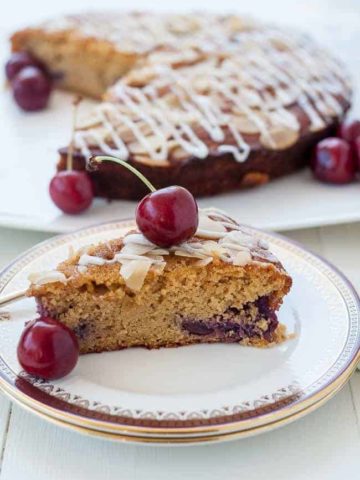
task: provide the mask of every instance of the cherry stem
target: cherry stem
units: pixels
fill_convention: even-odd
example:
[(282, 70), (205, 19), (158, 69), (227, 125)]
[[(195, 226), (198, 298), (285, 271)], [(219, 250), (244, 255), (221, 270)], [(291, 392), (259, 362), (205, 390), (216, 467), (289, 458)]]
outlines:
[(108, 161), (116, 163), (126, 168), (139, 178), (149, 189), (152, 193), (156, 191), (156, 189), (148, 179), (141, 173), (135, 168), (127, 162), (120, 159), (116, 157), (110, 156), (95, 156), (90, 158), (89, 163), (90, 167), (94, 167), (94, 164), (100, 163), (104, 161)]
[(82, 99), (81, 95), (76, 97), (74, 98), (73, 103), (72, 125), (72, 133), (67, 155), (67, 170), (73, 170), (73, 163), (74, 143), (76, 127), (77, 120), (78, 106)]

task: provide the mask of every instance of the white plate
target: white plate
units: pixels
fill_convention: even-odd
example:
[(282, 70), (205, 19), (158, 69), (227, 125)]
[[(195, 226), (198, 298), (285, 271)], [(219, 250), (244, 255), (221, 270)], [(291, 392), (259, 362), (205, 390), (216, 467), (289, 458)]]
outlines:
[[(1, 145), (0, 174), (0, 225), (53, 232), (67, 232), (101, 222), (132, 217), (135, 204), (131, 202), (113, 202), (97, 201), (93, 208), (84, 214), (74, 217), (61, 215), (48, 197), (48, 183), (54, 173), (57, 160), (57, 149), (66, 144), (70, 136), (71, 110), (71, 96), (60, 92), (54, 93), (48, 110), (34, 114), (24, 114), (14, 105), (9, 91), (0, 91), (0, 123)], [(224, 209), (244, 223), (250, 223), (260, 228), (280, 230), (356, 221), (360, 220), (360, 187), (358, 183), (349, 186), (339, 187), (321, 185), (312, 179), (309, 172), (302, 172), (255, 190), (224, 195), (200, 201), (201, 206), (214, 205)], [(241, 11), (271, 21), (283, 23), (307, 31), (342, 58), (353, 74), (355, 90), (360, 79), (360, 58), (358, 54), (359, 35), (358, 18), (354, 13), (342, 6), (340, 11), (326, 3), (305, 0), (298, 5), (281, 0), (277, 2), (277, 9), (271, 3), (255, 0), (241, 6)], [(22, 18), (31, 23), (45, 16), (54, 16), (60, 11), (70, 11), (74, 8), (72, 0), (64, 0), (57, 4), (42, 3), (41, 8), (35, 8), (33, 3), (21, 5)], [(17, 28), (19, 19), (7, 17), (8, 13), (4, 11), (0, 20), (0, 65), (8, 55), (7, 32)], [(205, 7), (202, 0), (188, 0), (179, 5), (163, 1), (156, 2), (151, 8), (171, 10), (201, 9)], [(224, 0), (221, 4), (221, 12), (238, 9), (238, 1)], [(124, 8), (148, 8), (147, 2), (140, 0), (124, 3)], [(220, 5), (207, 3), (206, 8), (219, 11)], [(76, 9), (82, 10), (86, 2), (78, 0)], [(110, 0), (106, 4), (106, 8), (119, 8)], [(360, 111), (359, 105), (355, 104), (355, 114)]]
[[(160, 350), (133, 349), (116, 352), (83, 356), (75, 370), (68, 377), (55, 382), (44, 382), (21, 373), (16, 356), (16, 346), (25, 321), (35, 318), (35, 302), (30, 298), (9, 306), (10, 320), (0, 322), (0, 386), (13, 398), (34, 411), (66, 425), (121, 439), (159, 443), (195, 442), (254, 434), (292, 420), (318, 406), (341, 387), (352, 371), (359, 355), (360, 335), (359, 299), (347, 280), (329, 264), (282, 237), (259, 232), (283, 263), (293, 278), (294, 284), (280, 311), (280, 319), (296, 337), (274, 348), (259, 349), (231, 344), (213, 345), (202, 345)], [(46, 241), (25, 254), (6, 269), (0, 277), (0, 292), (5, 294), (26, 287), (29, 272), (51, 268), (67, 256), (69, 245), (77, 247), (121, 234), (132, 226), (131, 221), (103, 225)]]

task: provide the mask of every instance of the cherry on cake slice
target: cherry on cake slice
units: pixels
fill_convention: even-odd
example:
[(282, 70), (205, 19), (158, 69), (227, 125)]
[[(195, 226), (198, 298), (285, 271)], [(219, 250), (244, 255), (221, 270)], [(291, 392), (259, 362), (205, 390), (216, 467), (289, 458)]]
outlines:
[(75, 333), (82, 353), (109, 351), (132, 347), (160, 348), (203, 343), (227, 342), (264, 347), (281, 342), (286, 338), (285, 327), (278, 321), (277, 312), (292, 283), (291, 278), (263, 240), (218, 210), (208, 209), (199, 212), (199, 225), (195, 235), (184, 243), (166, 248), (158, 246), (151, 242), (139, 231), (134, 229), (120, 238), (84, 248), (73, 254), (53, 271), (32, 275), (28, 295), (35, 297), (40, 313), (57, 320)]

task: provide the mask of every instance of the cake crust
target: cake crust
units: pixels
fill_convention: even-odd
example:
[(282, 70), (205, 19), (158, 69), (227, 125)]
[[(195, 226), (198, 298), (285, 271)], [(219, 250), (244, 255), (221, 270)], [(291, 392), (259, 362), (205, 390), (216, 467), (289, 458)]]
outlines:
[(278, 343), (286, 338), (285, 328), (277, 321), (276, 313), (291, 286), (291, 279), (281, 264), (262, 241), (247, 233), (245, 229), (216, 210), (201, 212), (201, 222), (196, 236), (187, 243), (168, 249), (161, 249), (151, 244), (135, 230), (122, 238), (82, 249), (71, 256), (54, 271), (32, 277), (28, 295), (36, 298), (41, 313), (56, 318), (74, 331), (79, 339), (81, 353), (98, 352), (133, 347), (159, 348), (204, 343), (236, 343), (263, 347)]
[[(331, 125), (319, 132), (308, 133), (302, 137), (300, 141), (285, 150), (279, 151), (261, 149), (251, 151), (249, 157), (246, 162), (240, 163), (235, 161), (230, 153), (210, 155), (204, 160), (193, 157), (186, 159), (186, 163), (174, 164), (162, 166), (156, 165), (148, 165), (130, 158), (129, 163), (141, 172), (158, 189), (173, 185), (180, 185), (192, 192), (195, 197), (213, 196), (222, 193), (250, 188), (263, 185), (275, 179), (292, 173), (304, 167), (308, 164), (313, 146), (322, 139), (334, 135), (339, 123), (336, 119)], [(143, 198), (148, 192), (147, 188), (129, 172), (115, 164), (103, 163), (94, 171), (87, 171), (93, 181), (96, 196), (108, 199), (126, 199), (137, 200)], [(75, 170), (86, 170), (88, 159), (79, 152), (74, 152), (73, 165)], [(57, 166), (58, 171), (66, 170), (68, 147), (59, 150), (60, 157)], [(101, 155), (105, 152), (94, 148), (91, 155)]]

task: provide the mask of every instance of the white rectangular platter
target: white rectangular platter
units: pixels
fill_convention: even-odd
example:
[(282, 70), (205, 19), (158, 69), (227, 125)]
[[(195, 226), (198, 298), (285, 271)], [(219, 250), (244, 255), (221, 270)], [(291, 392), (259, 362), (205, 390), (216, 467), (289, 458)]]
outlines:
[[(63, 216), (52, 204), (48, 195), (48, 183), (54, 173), (58, 147), (66, 145), (70, 137), (71, 109), (72, 96), (61, 92), (53, 94), (49, 108), (42, 112), (29, 114), (21, 113), (12, 100), (11, 93), (6, 87), (0, 93), (0, 226), (4, 226), (54, 232), (66, 232), (96, 223), (133, 216), (136, 202), (97, 200), (90, 210), (79, 216)], [(248, 191), (238, 192), (200, 200), (200, 206), (214, 205), (227, 211), (241, 221), (264, 229), (285, 230), (360, 220), (360, 181), (348, 186), (337, 187), (320, 184), (313, 179), (308, 171), (303, 171), (260, 188)], [(306, 31), (334, 51), (348, 66), (353, 76), (355, 92), (360, 82), (360, 59), (358, 47), (360, 40), (360, 13), (343, 6), (340, 10), (322, 0), (301, 2), (300, 6), (281, 0), (276, 1), (276, 8), (271, 8), (270, 4), (256, 0), (240, 10), (234, 1), (229, 0), (221, 3), (222, 10), (239, 11), (279, 23), (288, 24)], [(65, 0), (58, 6), (45, 7), (41, 12), (31, 8), (31, 2), (24, 2), (24, 9), (17, 19), (12, 11), (8, 19), (4, 9), (0, 23), (0, 64), (3, 64), (8, 54), (8, 33), (21, 26), (19, 19), (27, 25), (49, 16), (74, 11), (71, 1)], [(199, 1), (183, 1), (179, 9), (184, 10), (204, 8), (204, 2)], [(152, 9), (176, 10), (175, 6), (164, 2), (156, 2)], [(147, 8), (147, 2), (133, 0), (131, 8)], [(84, 9), (87, 2), (78, 0), (77, 11)], [(352, 115), (360, 114), (356, 97)], [(106, 1), (103, 8), (114, 8), (116, 2)], [(216, 10), (220, 6), (206, 4), (206, 8)], [(84, 112), (91, 103), (86, 101), (81, 107)], [(124, 8), (130, 5), (125, 3)]]

